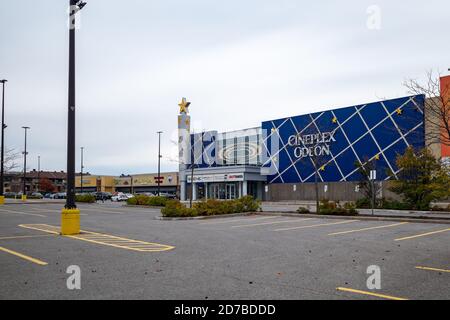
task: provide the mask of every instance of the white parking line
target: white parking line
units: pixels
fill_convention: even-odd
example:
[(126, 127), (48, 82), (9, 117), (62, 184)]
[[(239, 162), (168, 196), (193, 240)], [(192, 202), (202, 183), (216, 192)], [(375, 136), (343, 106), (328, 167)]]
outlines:
[(294, 223), (301, 222), (314, 219), (315, 218), (304, 218), (300, 219), (296, 219), (286, 220), (281, 221), (269, 222), (253, 224), (249, 224), (241, 225), (231, 226), (231, 228), (241, 228), (259, 226), (270, 225), (286, 223)]
[(304, 226), (297, 227), (293, 227), (278, 229), (273, 230), (275, 231), (284, 231), (300, 229), (310, 228), (317, 227), (334, 225), (351, 223), (359, 221), (360, 220), (345, 220), (345, 221), (330, 223), (320, 224)]
[(47, 216), (39, 214), (27, 213), (19, 211), (3, 209), (0, 209), (0, 213), (11, 214), (28, 215), (32, 216), (47, 217)]
[(223, 218), (226, 220), (225, 222), (222, 218), (220, 221), (204, 222), (199, 224), (201, 225), (205, 225), (220, 224), (234, 222), (255, 221), (260, 220), (264, 220), (278, 218), (277, 216), (272, 216), (270, 217), (266, 217), (252, 218), (248, 218), (234, 219), (228, 220), (228, 218)]

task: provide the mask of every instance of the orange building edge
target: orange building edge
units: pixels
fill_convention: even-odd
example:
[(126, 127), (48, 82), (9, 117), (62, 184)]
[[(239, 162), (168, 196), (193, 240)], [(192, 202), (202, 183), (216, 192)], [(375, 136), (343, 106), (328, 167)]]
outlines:
[[(448, 103), (446, 103), (446, 108), (450, 107), (450, 76), (440, 77), (440, 83), (441, 97), (442, 97), (444, 101), (448, 101)], [(441, 156), (442, 158), (446, 157), (450, 157), (450, 146), (441, 143)]]

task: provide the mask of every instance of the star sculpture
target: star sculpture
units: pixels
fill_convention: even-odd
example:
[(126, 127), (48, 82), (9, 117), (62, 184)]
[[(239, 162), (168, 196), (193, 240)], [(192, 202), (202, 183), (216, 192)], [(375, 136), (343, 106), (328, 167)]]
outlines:
[(188, 112), (188, 107), (189, 107), (191, 103), (189, 102), (187, 102), (186, 98), (183, 97), (181, 102), (178, 104), (180, 108), (180, 113), (184, 113), (187, 114)]

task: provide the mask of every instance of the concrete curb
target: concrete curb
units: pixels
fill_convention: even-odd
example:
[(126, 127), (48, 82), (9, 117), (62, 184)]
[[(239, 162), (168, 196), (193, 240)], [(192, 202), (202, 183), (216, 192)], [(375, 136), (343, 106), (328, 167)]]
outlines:
[(155, 206), (139, 205), (129, 205), (125, 204), (123, 205), (122, 206), (122, 207), (127, 208), (132, 208), (134, 207), (143, 208), (160, 209), (165, 208), (161, 206)]
[(375, 216), (367, 216), (363, 215), (349, 216), (320, 215), (314, 214), (287, 213), (286, 213), (272, 212), (264, 212), (256, 213), (260, 215), (280, 216), (295, 217), (319, 218), (326, 219), (340, 219), (357, 220), (380, 221), (408, 222), (417, 223), (429, 223), (446, 224), (450, 224), (450, 219), (446, 220), (447, 219), (420, 218), (409, 218), (397, 217)]
[(11, 205), (36, 204), (63, 204), (66, 202), (64, 201), (60, 201), (62, 202), (56, 201), (44, 201), (46, 202), (36, 201), (37, 202), (29, 200), (22, 202), (19, 200), (16, 202), (5, 202), (4, 206), (5, 205)]
[(251, 213), (245, 213), (226, 214), (222, 215), (205, 216), (189, 217), (165, 217), (159, 216), (155, 217), (156, 220), (167, 221), (189, 220), (205, 220), (222, 218), (246, 216), (253, 215), (257, 215), (258, 213), (249, 212)]

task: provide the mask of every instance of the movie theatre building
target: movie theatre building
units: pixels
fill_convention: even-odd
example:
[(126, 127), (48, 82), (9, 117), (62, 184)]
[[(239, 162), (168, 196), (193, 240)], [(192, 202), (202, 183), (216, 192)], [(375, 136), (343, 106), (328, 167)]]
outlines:
[[(190, 119), (185, 98), (180, 105), (180, 114), (178, 118), (180, 165), (180, 198), (185, 201), (192, 196), (194, 200), (204, 198), (231, 199), (250, 194), (259, 199), (272, 201), (283, 200), (315, 200), (315, 181), (318, 180), (320, 197), (332, 200), (354, 200), (363, 197), (357, 185), (361, 178), (357, 165), (370, 161), (375, 164), (376, 180), (382, 188), (382, 196), (391, 196), (387, 188), (388, 180), (396, 177), (400, 169), (396, 164), (396, 156), (403, 153), (407, 147), (425, 148), (425, 130), (429, 130), (425, 121), (425, 96), (418, 95), (301, 115), (271, 120), (262, 122), (261, 127), (222, 133), (211, 131), (194, 134), (190, 133)], [(437, 156), (441, 156), (439, 147), (434, 147), (433, 151)]]

